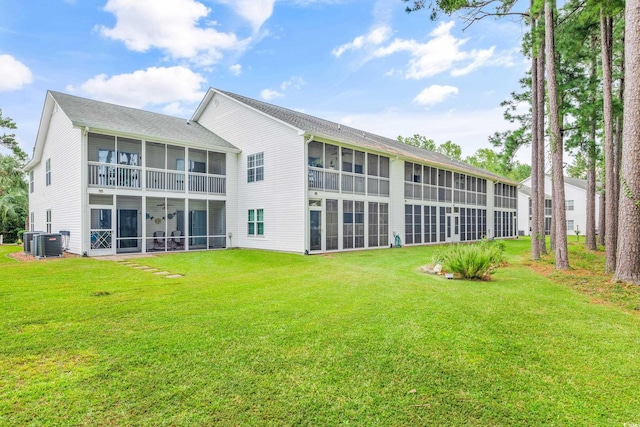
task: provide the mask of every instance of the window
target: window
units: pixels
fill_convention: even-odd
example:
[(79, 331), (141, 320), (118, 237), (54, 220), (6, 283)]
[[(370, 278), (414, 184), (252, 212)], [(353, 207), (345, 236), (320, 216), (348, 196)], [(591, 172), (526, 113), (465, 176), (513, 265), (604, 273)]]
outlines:
[(264, 209), (249, 209), (248, 212), (248, 234), (251, 236), (264, 236)]
[(567, 220), (567, 231), (573, 231), (574, 229), (574, 220)]
[(35, 214), (34, 212), (30, 212), (30, 216), (29, 227), (30, 231), (35, 231)]
[(565, 202), (565, 206), (567, 211), (573, 211), (574, 209), (574, 200), (566, 200)]
[(249, 155), (247, 161), (247, 170), (248, 182), (264, 181), (264, 153), (256, 153), (258, 154)]
[(52, 223), (52, 218), (51, 211), (49, 208), (47, 211), (46, 209), (46, 231), (47, 233), (51, 233), (52, 228), (51, 221)]
[(34, 192), (34, 172), (32, 169), (29, 173), (29, 192), (32, 193)]
[(46, 186), (49, 186), (51, 183), (51, 160), (50, 158), (46, 160)]

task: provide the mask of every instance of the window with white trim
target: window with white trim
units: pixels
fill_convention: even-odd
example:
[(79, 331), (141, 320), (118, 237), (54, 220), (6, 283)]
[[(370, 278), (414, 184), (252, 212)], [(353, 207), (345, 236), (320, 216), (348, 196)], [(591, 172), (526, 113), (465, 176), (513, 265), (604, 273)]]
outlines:
[(52, 214), (50, 209), (47, 209), (46, 212), (46, 231), (47, 233), (51, 233), (52, 227)]
[(29, 228), (31, 232), (35, 231), (35, 214), (34, 212), (30, 212), (30, 217)]
[(566, 200), (565, 202), (565, 206), (567, 211), (573, 211), (574, 209), (574, 200)]
[(567, 231), (573, 231), (574, 229), (574, 220), (567, 220)]
[(255, 154), (249, 155), (247, 159), (247, 178), (249, 182), (264, 181), (264, 152)]
[(50, 158), (46, 160), (46, 186), (52, 185), (51, 184), (51, 160)]
[(29, 173), (29, 192), (32, 193), (34, 192), (34, 172), (32, 169)]
[(248, 209), (248, 236), (264, 236), (264, 209)]

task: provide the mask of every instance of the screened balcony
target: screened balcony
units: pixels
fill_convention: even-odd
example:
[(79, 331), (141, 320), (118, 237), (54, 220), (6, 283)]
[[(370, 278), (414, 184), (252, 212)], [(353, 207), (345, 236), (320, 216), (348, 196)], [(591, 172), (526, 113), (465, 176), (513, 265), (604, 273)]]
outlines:
[(148, 190), (162, 192), (188, 193), (222, 195), (226, 195), (226, 157), (225, 153), (189, 148), (172, 145), (97, 134), (89, 134), (89, 142), (88, 183), (90, 187)]
[(389, 197), (389, 158), (343, 147), (312, 141), (308, 147), (308, 189), (329, 192), (357, 194), (363, 194)]

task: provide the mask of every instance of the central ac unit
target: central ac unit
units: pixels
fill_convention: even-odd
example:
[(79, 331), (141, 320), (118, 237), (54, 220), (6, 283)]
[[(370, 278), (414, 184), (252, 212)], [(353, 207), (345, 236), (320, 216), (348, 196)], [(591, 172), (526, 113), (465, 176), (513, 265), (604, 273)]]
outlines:
[(62, 257), (62, 236), (58, 233), (53, 233), (49, 234), (43, 233), (35, 236), (33, 238), (31, 247), (33, 255), (38, 258), (45, 257)]

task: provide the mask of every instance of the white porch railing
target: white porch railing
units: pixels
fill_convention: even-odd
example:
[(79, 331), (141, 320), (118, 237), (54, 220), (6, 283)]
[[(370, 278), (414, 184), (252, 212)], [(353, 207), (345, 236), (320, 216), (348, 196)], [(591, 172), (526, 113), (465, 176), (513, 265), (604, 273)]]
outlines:
[[(89, 162), (89, 177), (88, 184), (92, 187), (142, 189), (141, 177), (145, 172), (145, 189), (152, 190), (175, 192), (185, 192), (188, 188), (188, 192), (221, 195), (226, 195), (226, 176), (198, 173), (194, 173), (148, 168), (120, 165)], [(188, 186), (184, 184), (187, 179)]]
[(135, 166), (108, 164), (93, 162), (89, 162), (89, 186), (116, 188), (126, 188), (141, 189), (141, 180), (142, 168)]
[(338, 192), (340, 189), (340, 176), (339, 172), (331, 170), (326, 170), (319, 168), (311, 167), (309, 168), (308, 187), (311, 190), (320, 190), (334, 192)]
[(318, 190), (332, 192), (338, 192), (358, 194), (364, 194), (384, 196), (389, 196), (389, 178), (370, 177), (360, 174), (325, 169), (313, 167), (309, 167), (308, 172), (308, 190)]

